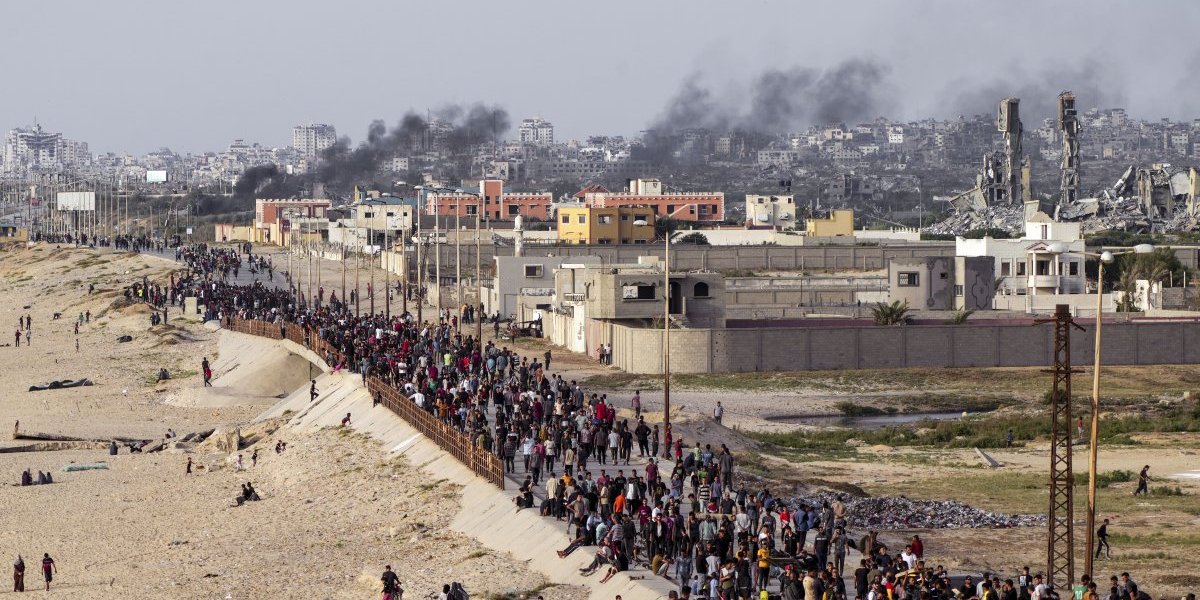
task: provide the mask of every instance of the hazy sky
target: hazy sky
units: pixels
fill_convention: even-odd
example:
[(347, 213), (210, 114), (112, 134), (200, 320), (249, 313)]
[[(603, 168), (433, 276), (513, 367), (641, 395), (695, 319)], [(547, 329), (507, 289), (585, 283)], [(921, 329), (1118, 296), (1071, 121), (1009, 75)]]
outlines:
[(595, 133), (633, 134), (655, 120), (686, 80), (695, 77), (725, 102), (740, 102), (750, 81), (767, 69), (826, 68), (846, 59), (861, 58), (884, 64), (887, 74), (877, 90), (890, 117), (954, 116), (971, 106), (990, 111), (997, 94), (1034, 90), (1049, 103), (1060, 88), (1086, 89), (1101, 100), (1079, 95), (1080, 106), (1123, 104), (1137, 117), (1200, 117), (1200, 40), (1191, 32), (1200, 21), (1200, 1), (1117, 2), (1104, 0), (824, 2), (761, 0), (512, 0), (508, 2), (461, 0), (412, 1), (214, 0), (191, 1), (87, 0), (0, 2), (4, 52), (0, 53), (0, 130), (40, 121), (45, 127), (91, 144), (91, 150), (141, 153), (166, 145), (177, 151), (220, 150), (236, 137), (271, 145), (288, 145), (292, 125), (310, 122), (334, 123), (340, 133), (359, 140), (372, 118), (395, 123), (407, 109), (481, 101), (506, 106), (514, 120), (539, 115), (555, 123), (560, 140)]

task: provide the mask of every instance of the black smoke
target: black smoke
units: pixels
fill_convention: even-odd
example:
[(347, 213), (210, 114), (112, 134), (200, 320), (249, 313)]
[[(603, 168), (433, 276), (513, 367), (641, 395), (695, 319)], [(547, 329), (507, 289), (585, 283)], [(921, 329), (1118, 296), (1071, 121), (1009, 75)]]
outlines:
[(248, 169), (237, 179), (233, 192), (233, 196), (238, 199), (251, 199), (259, 197), (259, 192), (272, 183), (274, 179), (280, 176), (280, 169), (275, 164), (266, 164), (252, 167)]
[(501, 107), (477, 103), (469, 106), (449, 105), (434, 112), (435, 119), (429, 119), (411, 110), (390, 130), (382, 120), (373, 121), (368, 128), (365, 140), (356, 146), (344, 137), (322, 153), (316, 178), (323, 183), (344, 190), (354, 185), (371, 183), (388, 161), (395, 157), (409, 156), (434, 149), (447, 151), (454, 155), (464, 155), (479, 144), (500, 139), (511, 127), (511, 120), (507, 111)]
[(699, 76), (694, 75), (687, 80), (652, 124), (652, 128), (661, 135), (698, 128), (720, 131), (728, 130), (765, 134), (781, 134), (815, 125), (845, 123), (852, 124), (877, 118), (893, 108), (889, 83), (890, 67), (875, 59), (853, 58), (826, 69), (803, 67), (767, 70), (755, 76), (746, 92), (737, 94), (746, 101), (723, 101), (710, 89), (701, 84)]

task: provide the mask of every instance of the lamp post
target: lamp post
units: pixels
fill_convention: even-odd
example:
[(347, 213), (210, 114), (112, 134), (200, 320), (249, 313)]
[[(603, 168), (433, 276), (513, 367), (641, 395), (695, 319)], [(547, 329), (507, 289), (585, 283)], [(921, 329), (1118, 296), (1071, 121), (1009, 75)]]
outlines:
[[(1149, 254), (1155, 252), (1155, 246), (1148, 244), (1139, 244), (1128, 250), (1116, 252), (1106, 251), (1100, 253), (1076, 252), (1081, 255), (1098, 258), (1093, 376), (1091, 406), (1089, 458), (1088, 505), (1086, 521), (1087, 533), (1087, 553), (1085, 561), (1085, 573), (1094, 577), (1093, 564), (1095, 553), (1095, 540), (1097, 505), (1096, 483), (1097, 477), (1100, 395), (1101, 346), (1104, 270), (1104, 265), (1114, 263), (1116, 255), (1131, 254)], [(1046, 247), (1052, 254), (1060, 255), (1068, 252), (1066, 244), (1056, 242)]]
[[(477, 301), (482, 305), (482, 286), (480, 247), (480, 235), (481, 213), (483, 209), (483, 200), (480, 194), (470, 193), (460, 188), (455, 190), (458, 194), (474, 196), (476, 203), (475, 252), (475, 270)], [(482, 314), (475, 314), (476, 343), (482, 345)], [(462, 304), (461, 277), (458, 277), (458, 300)], [(461, 227), (456, 227), (456, 247), (460, 245)], [(456, 249), (456, 256), (461, 264), (461, 256), (460, 251)], [(456, 209), (456, 224), (458, 217), (458, 213)], [(460, 314), (460, 325), (462, 316)]]

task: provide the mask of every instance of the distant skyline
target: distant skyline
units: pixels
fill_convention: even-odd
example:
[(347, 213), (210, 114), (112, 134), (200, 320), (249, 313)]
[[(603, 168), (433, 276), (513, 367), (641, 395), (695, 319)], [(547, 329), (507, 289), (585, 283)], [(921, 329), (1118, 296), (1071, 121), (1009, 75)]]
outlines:
[[(276, 147), (290, 144), (293, 125), (328, 122), (357, 143), (375, 118), (394, 124), (407, 110), (435, 109), (447, 103), (485, 102), (506, 107), (514, 122), (538, 115), (555, 123), (557, 139), (580, 138), (589, 134), (633, 135), (699, 95), (706, 101), (686, 107), (703, 115), (725, 111), (733, 120), (762, 109), (761, 82), (806, 82), (850, 60), (872, 64), (870, 81), (859, 82), (872, 98), (851, 112), (909, 120), (990, 111), (1002, 95), (1022, 95), (1027, 128), (1033, 128), (1060, 89), (1075, 89), (1081, 106), (1125, 106), (1133, 117), (1200, 118), (1200, 41), (1189, 34), (1189, 25), (1200, 22), (1200, 2), (1176, 0), (1149, 3), (1111, 0), (1017, 1), (987, 4), (952, 0), (825, 3), (791, 1), (625, 0), (591, 3), (532, 0), (501, 4), (471, 0), (452, 2), (396, 2), (273, 0), (164, 3), (145, 0), (112, 0), (100, 3), (69, 0), (62, 2), (13, 2), (0, 4), (0, 20), (10, 25), (0, 63), (6, 93), (0, 96), (0, 129), (27, 126), (36, 119), (47, 129), (89, 143), (91, 151), (141, 154), (165, 146), (182, 153), (224, 149), (235, 137)], [(829, 113), (798, 105), (780, 111), (768, 106), (772, 122), (798, 123)], [(829, 77), (800, 95), (783, 86), (781, 97), (816, 103), (835, 82)]]

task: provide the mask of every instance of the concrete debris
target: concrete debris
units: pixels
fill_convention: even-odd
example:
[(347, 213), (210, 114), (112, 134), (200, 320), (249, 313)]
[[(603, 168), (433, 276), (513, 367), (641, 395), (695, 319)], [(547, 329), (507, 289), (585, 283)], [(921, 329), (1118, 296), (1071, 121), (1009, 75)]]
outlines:
[(822, 502), (832, 502), (840, 497), (845, 505), (849, 526), (859, 529), (885, 530), (896, 529), (952, 529), (975, 528), (1006, 528), (1043, 526), (1047, 523), (1045, 515), (1013, 515), (984, 511), (954, 500), (914, 500), (903, 497), (872, 497), (856, 498), (831, 492), (821, 492), (794, 502), (820, 507)]

